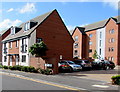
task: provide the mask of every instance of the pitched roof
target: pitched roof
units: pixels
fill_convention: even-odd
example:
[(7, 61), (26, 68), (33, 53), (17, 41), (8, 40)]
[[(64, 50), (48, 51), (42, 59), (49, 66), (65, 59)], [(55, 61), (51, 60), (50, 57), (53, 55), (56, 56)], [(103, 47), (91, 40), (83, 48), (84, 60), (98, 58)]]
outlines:
[(108, 19), (101, 21), (91, 24), (84, 26), (85, 30), (83, 31), (87, 31), (94, 30), (95, 29), (104, 27), (107, 22), (109, 19)]
[(8, 30), (2, 30), (1, 32), (0, 30), (0, 35), (2, 35)]
[[(110, 19), (111, 18), (101, 21), (91, 24), (84, 26), (85, 30), (83, 31), (89, 31), (100, 28), (104, 27)], [(120, 16), (115, 16), (117, 17), (111, 17), (116, 23), (120, 23)]]
[(39, 26), (50, 14), (54, 11), (56, 11), (54, 10), (52, 11), (51, 11), (40, 16), (34, 18), (28, 21), (33, 21), (37, 22), (37, 25), (36, 25), (27, 31), (24, 31), (24, 25), (26, 22), (21, 24), (19, 27), (22, 28), (20, 31), (13, 35), (8, 35), (3, 41), (11, 40), (21, 37), (27, 36), (33, 32), (37, 26)]

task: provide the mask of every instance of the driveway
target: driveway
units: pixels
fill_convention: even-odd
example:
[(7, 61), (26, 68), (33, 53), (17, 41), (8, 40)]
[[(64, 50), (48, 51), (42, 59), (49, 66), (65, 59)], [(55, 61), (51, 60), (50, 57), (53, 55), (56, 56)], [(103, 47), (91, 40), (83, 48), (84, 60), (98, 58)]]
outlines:
[(114, 69), (112, 70), (108, 69), (110, 70), (98, 70), (84, 71), (69, 73), (61, 73), (58, 75), (65, 76), (71, 76), (79, 78), (83, 78), (87, 79), (96, 80), (105, 81), (109, 83), (110, 81), (111, 83), (111, 78), (112, 76), (120, 74), (120, 70), (119, 72), (120, 66), (118, 66)]

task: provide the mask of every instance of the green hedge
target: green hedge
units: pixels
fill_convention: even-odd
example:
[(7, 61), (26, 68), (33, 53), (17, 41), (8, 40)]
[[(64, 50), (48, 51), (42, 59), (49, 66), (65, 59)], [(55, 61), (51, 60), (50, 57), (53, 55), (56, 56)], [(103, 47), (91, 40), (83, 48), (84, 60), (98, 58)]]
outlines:
[(39, 69), (41, 68), (35, 69), (34, 67), (30, 66), (24, 66), (16, 65), (14, 66), (3, 66), (4, 69), (17, 70), (27, 72), (31, 72), (38, 73), (38, 72), (42, 74), (51, 75), (52, 74), (52, 70), (50, 69)]
[(52, 70), (50, 69), (41, 69), (39, 68), (38, 70), (41, 74), (50, 75), (52, 74)]
[(112, 77), (111, 80), (112, 78), (112, 83), (115, 84), (120, 85), (120, 75), (115, 75), (117, 76), (112, 76)]
[(0, 63), (0, 68), (4, 68), (3, 67)]
[(6, 66), (3, 66), (4, 69), (8, 69), (10, 67)]
[(37, 69), (33, 68), (35, 67), (29, 66), (24, 66), (16, 65), (14, 66), (3, 66), (4, 69), (16, 70), (28, 72), (36, 72), (34, 73), (38, 72)]

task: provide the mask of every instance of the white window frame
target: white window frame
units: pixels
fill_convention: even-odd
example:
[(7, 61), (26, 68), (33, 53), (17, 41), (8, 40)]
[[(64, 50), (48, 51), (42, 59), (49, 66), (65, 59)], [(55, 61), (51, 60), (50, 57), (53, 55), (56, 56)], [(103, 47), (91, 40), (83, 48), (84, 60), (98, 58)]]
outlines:
[(92, 36), (93, 38), (93, 34), (89, 34), (90, 39)]
[(74, 39), (74, 41), (78, 41), (79, 37), (77, 36), (75, 36)]
[(30, 22), (26, 22), (28, 23), (25, 23), (24, 27), (24, 31), (26, 31), (30, 29)]
[(12, 42), (9, 42), (9, 47), (11, 50), (12, 46)]

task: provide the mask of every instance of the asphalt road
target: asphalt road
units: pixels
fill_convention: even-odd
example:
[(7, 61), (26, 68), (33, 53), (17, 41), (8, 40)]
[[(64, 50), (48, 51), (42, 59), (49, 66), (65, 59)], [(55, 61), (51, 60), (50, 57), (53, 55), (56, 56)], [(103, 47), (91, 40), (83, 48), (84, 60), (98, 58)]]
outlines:
[[(27, 73), (15, 71), (9, 71), (10, 72), (6, 75), (5, 76), (3, 72), (2, 78), (2, 89), (5, 90), (50, 90), (48, 91), (52, 90), (52, 92), (58, 90), (56, 91), (60, 90), (60, 92), (64, 92), (65, 89), (68, 92), (68, 90), (72, 90), (71, 92), (75, 92), (73, 90), (80, 90), (80, 92), (84, 92), (83, 90), (91, 92), (119, 92), (118, 86), (114, 86), (104, 81), (93, 80), (89, 79), (85, 79), (72, 76), (53, 75), (48, 76), (44, 75), (31, 73)], [(24, 76), (22, 77), (11, 75), (9, 75), (9, 73), (13, 73), (16, 74)], [(9, 70), (5, 71), (4, 69), (4, 72), (9, 72), (7, 71)]]
[[(20, 78), (20, 77), (10, 76), (10, 75), (2, 75), (2, 90), (12, 90), (11, 92), (13, 91), (16, 91), (16, 92), (18, 91), (21, 90), (21, 92), (25, 91), (25, 90), (28, 90), (28, 91), (35, 91), (35, 90), (38, 90), (38, 91), (48, 90), (49, 91), (49, 90), (54, 90), (54, 91), (63, 91), (64, 92), (66, 90), (67, 92), (70, 92), (70, 91), (67, 91), (67, 90), (70, 90), (70, 88), (61, 87), (59, 84), (58, 87), (55, 85), (54, 84), (50, 84), (50, 83), (47, 84), (48, 83), (40, 82), (40, 81), (29, 80), (29, 79), (23, 77), (23, 78), (22, 77)], [(76, 91), (71, 91), (71, 92), (76, 92)], [(53, 86), (52, 85), (53, 85)], [(71, 88), (72, 89), (72, 88)]]

